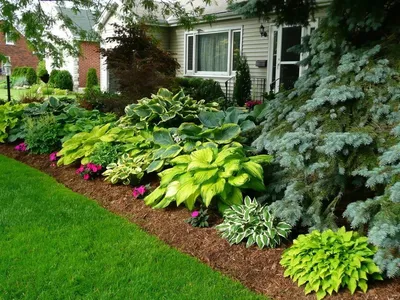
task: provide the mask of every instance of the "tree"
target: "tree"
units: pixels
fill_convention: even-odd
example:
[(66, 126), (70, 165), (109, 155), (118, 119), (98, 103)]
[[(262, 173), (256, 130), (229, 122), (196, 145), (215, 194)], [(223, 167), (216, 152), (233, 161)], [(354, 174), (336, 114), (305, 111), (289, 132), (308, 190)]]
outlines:
[(162, 87), (168, 86), (175, 76), (175, 72), (179, 65), (176, 60), (170, 53), (159, 48), (156, 40), (151, 36), (147, 34), (147, 27), (142, 24), (133, 24), (122, 26), (114, 24), (114, 36), (107, 39), (107, 42), (118, 45), (110, 49), (101, 49), (101, 54), (106, 57), (107, 65), (117, 82), (119, 92), (133, 100), (137, 100), (144, 97), (148, 97)]
[(235, 82), (233, 94), (233, 98), (239, 106), (244, 106), (245, 102), (251, 99), (251, 81), (249, 65), (248, 65), (246, 57), (243, 55), (237, 55), (236, 59), (237, 59), (236, 79)]

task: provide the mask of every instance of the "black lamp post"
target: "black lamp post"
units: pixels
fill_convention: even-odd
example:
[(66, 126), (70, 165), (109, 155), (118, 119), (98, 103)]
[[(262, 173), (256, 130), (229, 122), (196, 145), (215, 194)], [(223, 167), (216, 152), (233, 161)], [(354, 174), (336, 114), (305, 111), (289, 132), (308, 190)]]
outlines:
[(264, 26), (261, 24), (259, 30), (261, 37), (267, 37), (268, 34), (267, 33), (265, 30)]
[(10, 84), (11, 68), (11, 64), (8, 60), (4, 65), (4, 69), (7, 81), (7, 85), (8, 99), (9, 103), (11, 101), (11, 97)]

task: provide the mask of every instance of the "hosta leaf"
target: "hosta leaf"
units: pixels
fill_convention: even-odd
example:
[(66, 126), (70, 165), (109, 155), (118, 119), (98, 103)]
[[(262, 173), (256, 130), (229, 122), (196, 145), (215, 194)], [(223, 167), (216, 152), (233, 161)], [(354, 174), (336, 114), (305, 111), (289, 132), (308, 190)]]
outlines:
[(236, 176), (232, 177), (229, 177), (228, 181), (232, 186), (239, 187), (243, 186), (246, 182), (248, 182), (250, 178), (248, 174), (244, 173), (241, 173)]
[(161, 176), (161, 181), (160, 185), (163, 186), (164, 186), (168, 185), (171, 181), (175, 180), (181, 175), (186, 173), (186, 166), (178, 165), (174, 167), (173, 168), (167, 169), (159, 173), (160, 178)]
[(159, 199), (163, 196), (164, 196), (166, 190), (167, 189), (158, 187), (150, 194), (144, 198), (144, 201), (146, 205), (151, 205), (158, 202)]
[(233, 159), (242, 159), (244, 156), (243, 150), (242, 148), (234, 147), (230, 147), (222, 149), (219, 153), (218, 153), (214, 163), (218, 166), (222, 166), (228, 162)]
[(323, 299), (326, 295), (327, 294), (325, 290), (321, 289), (319, 289), (316, 294), (317, 298), (317, 300)]
[(181, 155), (175, 158), (170, 161), (171, 163), (176, 165), (185, 164), (189, 164), (191, 161), (190, 155)]
[(196, 171), (193, 176), (194, 180), (195, 183), (200, 184), (204, 183), (206, 181), (211, 179), (215, 176), (218, 171), (218, 168), (214, 168), (212, 169), (200, 170), (196, 170)]
[(180, 187), (180, 182), (178, 181), (174, 181), (169, 184), (168, 185), (166, 189), (165, 196), (167, 198), (172, 198), (176, 197), (177, 192)]
[(212, 199), (223, 191), (225, 184), (225, 179), (219, 178), (217, 181), (213, 182), (206, 183), (201, 185), (200, 191), (203, 202), (206, 206), (207, 208), (210, 204)]
[(206, 164), (210, 164), (214, 159), (215, 152), (210, 148), (203, 148), (205, 149), (198, 150), (190, 154), (191, 160), (194, 162), (198, 162)]
[(153, 133), (154, 141), (156, 144), (163, 145), (174, 145), (175, 143), (171, 136), (169, 131), (167, 129), (161, 128), (157, 128), (159, 129), (155, 129)]
[(172, 158), (176, 156), (182, 151), (182, 147), (181, 147), (178, 145), (172, 145), (165, 149), (165, 150), (161, 155), (161, 159), (163, 159)]
[(219, 144), (224, 143), (228, 143), (234, 139), (238, 137), (241, 131), (240, 126), (236, 124), (225, 124), (220, 127), (215, 129), (214, 130), (213, 135), (212, 137), (213, 141)]
[(262, 182), (263, 180), (263, 168), (258, 164), (251, 161), (250, 161), (242, 164), (243, 169), (250, 175), (255, 178), (256, 178)]
[(242, 204), (242, 193), (240, 189), (236, 187), (232, 187), (231, 193), (225, 199), (221, 199), (224, 200), (222, 201), (229, 205), (238, 205)]
[(150, 163), (150, 164), (146, 170), (147, 173), (156, 172), (160, 170), (163, 166), (164, 164), (164, 160), (157, 160)]
[(355, 294), (354, 293), (357, 287), (357, 282), (354, 278), (350, 278), (348, 282), (348, 289), (349, 289), (351, 294)]
[(242, 132), (253, 129), (257, 126), (256, 125), (253, 121), (249, 120), (246, 120), (241, 123), (240, 122), (240, 127)]
[(181, 184), (178, 189), (176, 195), (176, 199), (177, 205), (179, 205), (184, 202), (194, 194), (198, 193), (198, 189), (201, 187), (197, 184), (193, 184), (195, 183), (192, 181), (185, 181), (187, 182)]
[(359, 286), (361, 290), (365, 293), (366, 293), (368, 288), (367, 281), (363, 279), (360, 279), (358, 283), (358, 288)]
[(223, 120), (225, 116), (224, 112), (220, 111), (216, 112), (202, 111), (198, 114), (198, 117), (200, 121), (205, 127), (212, 128), (218, 127), (222, 125)]
[(233, 174), (241, 169), (241, 161), (239, 160), (232, 160), (223, 165), (224, 173), (224, 178), (228, 178), (232, 176)]
[(249, 157), (250, 161), (263, 165), (264, 164), (268, 164), (272, 162), (273, 161), (273, 157), (270, 155), (255, 155), (257, 156), (253, 156)]
[(193, 139), (197, 140), (200, 139), (200, 136), (199, 136), (202, 131), (202, 127), (199, 126), (193, 123), (182, 123), (178, 129), (178, 134), (181, 136), (186, 137), (190, 137), (188, 138)]

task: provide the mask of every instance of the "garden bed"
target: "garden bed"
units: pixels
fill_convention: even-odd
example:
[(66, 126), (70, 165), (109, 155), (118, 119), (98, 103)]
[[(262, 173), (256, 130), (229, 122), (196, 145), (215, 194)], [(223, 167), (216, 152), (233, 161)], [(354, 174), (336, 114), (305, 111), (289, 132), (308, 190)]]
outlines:
[[(91, 181), (85, 181), (75, 174), (75, 169), (71, 167), (52, 167), (47, 155), (33, 155), (15, 151), (13, 145), (0, 145), (0, 153), (23, 162), (52, 176), (58, 181), (74, 191), (87, 196), (95, 200), (104, 207), (115, 213), (123, 216), (142, 227), (146, 231), (157, 236), (166, 243), (178, 249), (199, 259), (213, 268), (226, 274), (240, 281), (250, 289), (277, 299), (315, 299), (314, 295), (305, 296), (303, 290), (289, 279), (283, 277), (283, 269), (279, 263), (283, 248), (260, 250), (254, 246), (246, 249), (244, 245), (229, 246), (228, 242), (220, 237), (213, 228), (194, 228), (184, 222), (191, 214), (184, 208), (176, 208), (160, 210), (155, 210), (147, 206), (140, 200), (133, 200), (131, 187), (112, 185), (99, 179)], [(352, 297), (348, 291), (341, 292), (337, 295), (326, 298), (329, 299), (400, 299), (400, 279), (370, 283), (368, 292), (364, 294), (358, 290)], [(214, 218), (213, 223), (219, 222)]]

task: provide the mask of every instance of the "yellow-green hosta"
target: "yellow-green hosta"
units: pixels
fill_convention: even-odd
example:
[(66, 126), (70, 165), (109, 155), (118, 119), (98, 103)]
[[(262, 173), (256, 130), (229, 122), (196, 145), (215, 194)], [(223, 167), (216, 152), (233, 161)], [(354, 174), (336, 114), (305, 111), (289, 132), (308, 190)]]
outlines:
[(215, 147), (210, 147), (198, 150), (193, 152), (189, 155), (182, 155), (171, 160), (172, 168), (165, 170), (158, 174), (161, 178), (160, 186), (145, 198), (145, 203), (156, 208), (165, 208), (174, 201), (178, 205), (183, 203), (191, 210), (193, 209), (196, 201), (200, 200), (207, 208), (213, 200), (217, 200), (218, 207), (222, 211), (232, 205), (237, 205), (243, 202), (242, 193), (242, 189), (250, 189), (262, 192), (265, 188), (263, 181), (263, 169), (260, 163), (269, 163), (273, 158), (268, 155), (260, 155), (248, 158), (243, 149), (239, 144), (232, 144), (224, 147), (220, 150)]

